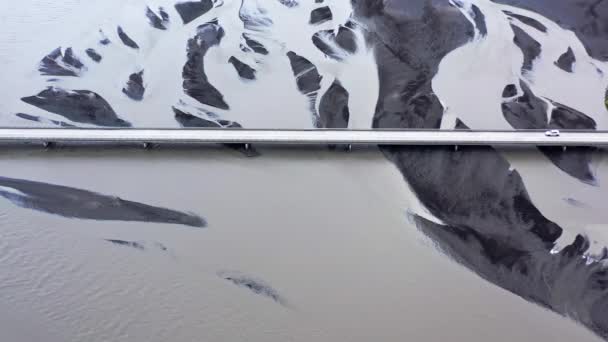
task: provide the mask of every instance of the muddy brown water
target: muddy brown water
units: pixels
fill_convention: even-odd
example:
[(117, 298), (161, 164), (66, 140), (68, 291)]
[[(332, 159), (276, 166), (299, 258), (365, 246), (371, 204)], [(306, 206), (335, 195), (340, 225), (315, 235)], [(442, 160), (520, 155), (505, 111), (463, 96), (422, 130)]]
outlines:
[[(599, 341), (597, 337), (576, 324), (486, 282), (445, 256), (408, 220), (407, 209), (418, 205), (394, 166), (373, 148), (349, 153), (303, 149), (291, 150), (279, 149), (265, 150), (260, 158), (248, 158), (227, 149), (208, 149), (195, 150), (110, 150), (101, 152), (83, 149), (47, 151), (33, 150), (5, 151), (0, 154), (0, 166), (4, 176), (67, 185), (200, 214), (210, 223), (204, 230), (167, 224), (111, 222), (68, 219), (14, 206), (8, 201), (0, 200), (0, 291), (4, 310), (0, 310), (0, 325), (18, 340), (39, 334), (47, 336), (47, 341), (164, 341), (219, 340), (242, 341), (360, 341), (381, 340), (532, 341), (555, 340)], [(241, 271), (263, 279), (287, 300), (285, 306), (219, 279), (216, 273), (227, 270)], [(144, 251), (112, 244), (103, 239), (137, 240), (148, 246)], [(19, 317), (31, 320), (34, 328), (26, 329)], [(154, 247), (161, 242), (167, 251)]]

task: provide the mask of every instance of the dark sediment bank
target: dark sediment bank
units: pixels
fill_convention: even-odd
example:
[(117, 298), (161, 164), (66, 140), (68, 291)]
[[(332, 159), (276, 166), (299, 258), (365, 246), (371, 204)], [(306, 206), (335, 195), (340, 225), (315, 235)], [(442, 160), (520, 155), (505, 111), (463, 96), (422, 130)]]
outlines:
[(131, 48), (135, 49), (139, 49), (139, 45), (125, 33), (122, 27), (118, 26), (117, 29), (117, 33), (123, 44)]
[(145, 250), (145, 246), (139, 242), (122, 240), (110, 239), (108, 239), (104, 240), (118, 246), (128, 247), (140, 250)]
[(348, 128), (349, 118), (350, 114), (348, 106), (349, 95), (347, 91), (337, 79), (332, 84), (328, 90), (322, 95), (319, 107), (319, 119), (318, 124), (319, 128)]
[[(242, 127), (239, 123), (231, 121), (219, 119), (205, 119), (185, 112), (174, 107), (173, 109), (176, 121), (178, 121), (182, 127), (187, 128), (224, 128), (237, 129)], [(261, 155), (253, 146), (246, 146), (243, 144), (224, 144), (224, 146), (241, 153), (248, 157), (256, 157)]]
[(333, 19), (333, 15), (330, 8), (328, 6), (324, 6), (324, 7), (317, 8), (312, 11), (311, 14), (309, 22), (314, 25), (318, 25), (331, 20)]
[(573, 52), (572, 48), (569, 47), (567, 51), (559, 57), (559, 58), (555, 63), (556, 66), (565, 71), (571, 73), (573, 72), (573, 64), (576, 62), (576, 58)]
[(261, 43), (247, 35), (248, 34), (243, 34), (243, 39), (244, 39), (247, 46), (256, 53), (264, 55), (268, 55), (268, 51)]
[(308, 97), (310, 101), (310, 110), (316, 122), (318, 119), (318, 114), (316, 110), (315, 105), (319, 90), (321, 87), (321, 83), (322, 77), (319, 73), (315, 65), (313, 64), (307, 59), (291, 51), (286, 54), (289, 59), (293, 73), (296, 78), (297, 85), (300, 92)]
[(110, 127), (130, 127), (131, 124), (119, 118), (108, 102), (99, 95), (93, 92), (86, 90), (66, 90), (54, 87), (49, 87), (36, 95), (22, 98), (24, 102), (49, 112), (63, 116), (72, 121)]
[(67, 48), (63, 54), (61, 48), (57, 48), (42, 59), (39, 66), (40, 75), (53, 76), (68, 76), (77, 77), (84, 68), (84, 64), (74, 54), (72, 48)]
[(92, 48), (90, 48), (86, 50), (87, 55), (94, 61), (99, 63), (102, 59), (102, 57), (97, 51)]
[(143, 70), (136, 73), (130, 75), (125, 87), (122, 90), (123, 93), (133, 100), (138, 101), (142, 100), (145, 92), (145, 88), (143, 82), (144, 71)]
[(279, 295), (277, 291), (265, 282), (261, 280), (251, 276), (243, 274), (239, 272), (229, 272), (226, 271), (222, 272), (218, 272), (218, 276), (225, 280), (230, 282), (239, 287), (244, 288), (256, 294), (270, 299), (282, 305), (286, 305), (286, 301)]
[[(579, 238), (557, 255), (551, 253), (556, 241), (562, 234), (561, 227), (547, 219), (533, 204), (517, 171), (512, 170), (508, 161), (492, 148), (466, 147), (455, 151), (451, 148), (439, 147), (394, 147), (380, 147), (386, 157), (393, 162), (425, 207), (444, 224), (440, 226), (416, 216), (416, 222), (421, 230), (428, 235), (449, 255), (485, 279), (530, 301), (577, 320), (599, 335), (608, 338), (608, 321), (603, 314), (608, 308), (607, 274), (600, 262), (588, 266), (582, 256), (588, 247), (584, 238)], [(373, 124), (377, 128), (415, 128), (436, 129), (440, 127), (444, 109), (434, 94), (430, 83), (442, 58), (471, 39), (474, 35), (473, 26), (446, 1), (421, 1), (387, 4), (381, 1), (354, 2), (357, 17), (369, 28), (366, 38), (376, 49), (381, 87)], [(516, 121), (521, 119), (522, 125), (548, 124), (544, 105), (527, 92), (524, 84), (524, 96), (531, 108), (516, 108), (514, 103), (507, 103), (508, 114)], [(519, 33), (519, 45), (528, 51), (527, 64), (528, 69), (540, 48)], [(567, 111), (568, 124), (579, 124), (587, 121)], [(557, 113), (553, 125), (562, 125), (564, 117)], [(532, 120), (521, 113), (524, 109), (532, 111)], [(505, 95), (516, 95), (512, 86), (505, 91)], [(537, 113), (543, 113), (544, 121), (538, 120)], [(545, 276), (549, 277), (550, 284), (542, 282)], [(467, 128), (461, 122), (458, 128)], [(406, 40), (400, 37), (415, 37)], [(577, 302), (571, 306), (563, 304)]]
[(204, 62), (205, 55), (210, 47), (218, 45), (224, 35), (224, 29), (217, 24), (212, 22), (201, 25), (198, 27), (196, 36), (188, 41), (187, 54), (187, 61), (183, 68), (182, 74), (184, 91), (190, 96), (204, 104), (218, 108), (227, 110), (229, 107), (220, 91), (215, 88), (209, 81), (205, 73)]
[(516, 19), (523, 23), (536, 29), (542, 32), (547, 32), (547, 28), (541, 23), (535, 19), (522, 15), (513, 13), (513, 12), (507, 11), (503, 12), (508, 15), (508, 16)]
[(592, 57), (602, 61), (608, 61), (608, 31), (608, 2), (604, 0), (582, 0), (578, 1), (564, 0), (491, 0), (498, 3), (510, 5), (533, 11), (538, 13), (557, 23), (565, 29), (574, 31)]
[[(344, 52), (349, 53), (354, 53), (357, 49), (357, 45), (356, 38), (352, 30), (354, 26), (353, 22), (348, 22), (345, 26), (341, 26), (338, 30), (337, 34), (332, 30), (326, 30), (315, 33), (312, 38), (313, 43), (317, 48), (328, 56), (337, 60), (341, 60)], [(331, 44), (334, 44), (343, 51), (339, 51)]]
[(484, 36), (488, 34), (485, 18), (485, 16), (481, 11), (476, 5), (472, 5), (472, 12), (475, 23), (475, 25), (481, 35)]
[[(44, 121), (41, 117), (23, 113), (17, 113), (16, 116), (20, 118), (28, 121), (37, 122), (43, 123)], [(61, 127), (75, 127), (75, 126), (62, 121), (52, 120), (48, 120), (48, 122), (54, 125)]]
[[(523, 80), (519, 85), (524, 93), (520, 96), (502, 104), (503, 115), (513, 128), (520, 129), (573, 129), (596, 130), (596, 122), (586, 115), (573, 109), (558, 103), (553, 103), (554, 108), (551, 113), (551, 120), (547, 118), (548, 105), (546, 101), (535, 96)], [(565, 150), (560, 147), (540, 147), (539, 149), (559, 168), (570, 175), (588, 184), (594, 184), (596, 180), (591, 170), (591, 160), (596, 148), (584, 147), (573, 147)]]
[(187, 24), (198, 18), (206, 13), (213, 8), (213, 0), (200, 0), (198, 1), (189, 1), (177, 3), (174, 7), (182, 19), (183, 23)]
[(532, 70), (534, 60), (540, 56), (542, 48), (540, 43), (539, 43), (523, 30), (517, 26), (511, 25), (512, 28), (515, 35), (514, 38), (514, 42), (522, 51), (524, 55), (524, 62), (522, 67), (522, 71), (528, 71)]
[(244, 63), (237, 58), (233, 56), (231, 56), (228, 62), (232, 64), (240, 77), (247, 80), (255, 80), (256, 76), (256, 70), (251, 67), (245, 63)]
[(146, 9), (146, 16), (149, 20), (149, 24), (153, 27), (160, 30), (166, 30), (169, 18), (168, 14), (163, 10), (159, 9), (160, 16), (155, 13), (148, 7)]
[(105, 239), (105, 241), (118, 246), (131, 248), (143, 251), (147, 250), (151, 247), (164, 252), (168, 251), (168, 248), (159, 242), (155, 242), (151, 244), (142, 242), (124, 240), (116, 239)]
[(104, 195), (94, 192), (64, 186), (32, 181), (0, 177), (0, 195), (18, 206), (47, 213), (70, 218), (86, 219), (106, 221), (133, 221), (176, 224), (198, 227), (205, 227), (206, 223), (204, 219), (196, 215), (122, 199), (118, 197)]

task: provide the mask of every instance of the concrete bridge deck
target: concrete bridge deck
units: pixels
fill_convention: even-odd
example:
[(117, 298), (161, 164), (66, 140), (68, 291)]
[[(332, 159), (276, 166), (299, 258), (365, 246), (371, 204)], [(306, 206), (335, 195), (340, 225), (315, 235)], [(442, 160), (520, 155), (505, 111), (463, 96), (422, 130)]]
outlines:
[(608, 131), (488, 131), (466, 130), (292, 130), (258, 129), (115, 129), (61, 128), (0, 128), (0, 144), (35, 144), (39, 143), (80, 144), (94, 143), (113, 144), (149, 143), (160, 144), (214, 144), (311, 145), (343, 144), (348, 145), (438, 145), (517, 146), (608, 146)]

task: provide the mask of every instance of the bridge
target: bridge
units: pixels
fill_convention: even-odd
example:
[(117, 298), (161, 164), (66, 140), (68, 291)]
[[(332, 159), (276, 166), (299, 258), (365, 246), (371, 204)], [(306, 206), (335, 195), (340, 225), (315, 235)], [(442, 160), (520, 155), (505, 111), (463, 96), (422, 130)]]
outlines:
[(76, 144), (80, 145), (95, 144), (121, 145), (126, 144), (192, 144), (196, 145), (215, 144), (306, 145), (399, 145), (426, 146), (430, 145), (463, 146), (467, 145), (482, 146), (608, 146), (608, 131), (588, 131), (526, 130), (504, 131), (456, 130), (338, 130), (330, 129), (296, 130), (268, 129), (116, 129), (62, 128), (0, 128), (0, 145), (19, 144)]

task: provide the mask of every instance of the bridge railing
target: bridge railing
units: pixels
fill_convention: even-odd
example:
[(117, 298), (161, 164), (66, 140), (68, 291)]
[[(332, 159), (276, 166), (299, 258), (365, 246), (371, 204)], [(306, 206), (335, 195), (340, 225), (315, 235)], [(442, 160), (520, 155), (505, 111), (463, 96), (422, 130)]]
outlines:
[(83, 144), (92, 143), (115, 144), (239, 144), (284, 145), (319, 145), (334, 144), (357, 145), (458, 145), (501, 146), (608, 146), (608, 131), (588, 131), (572, 130), (568, 131), (546, 130), (487, 131), (475, 130), (394, 130), (379, 129), (367, 130), (348, 130), (320, 129), (304, 130), (256, 129), (123, 129), (57, 128), (0, 128), (0, 144), (69, 144), (74, 143)]

